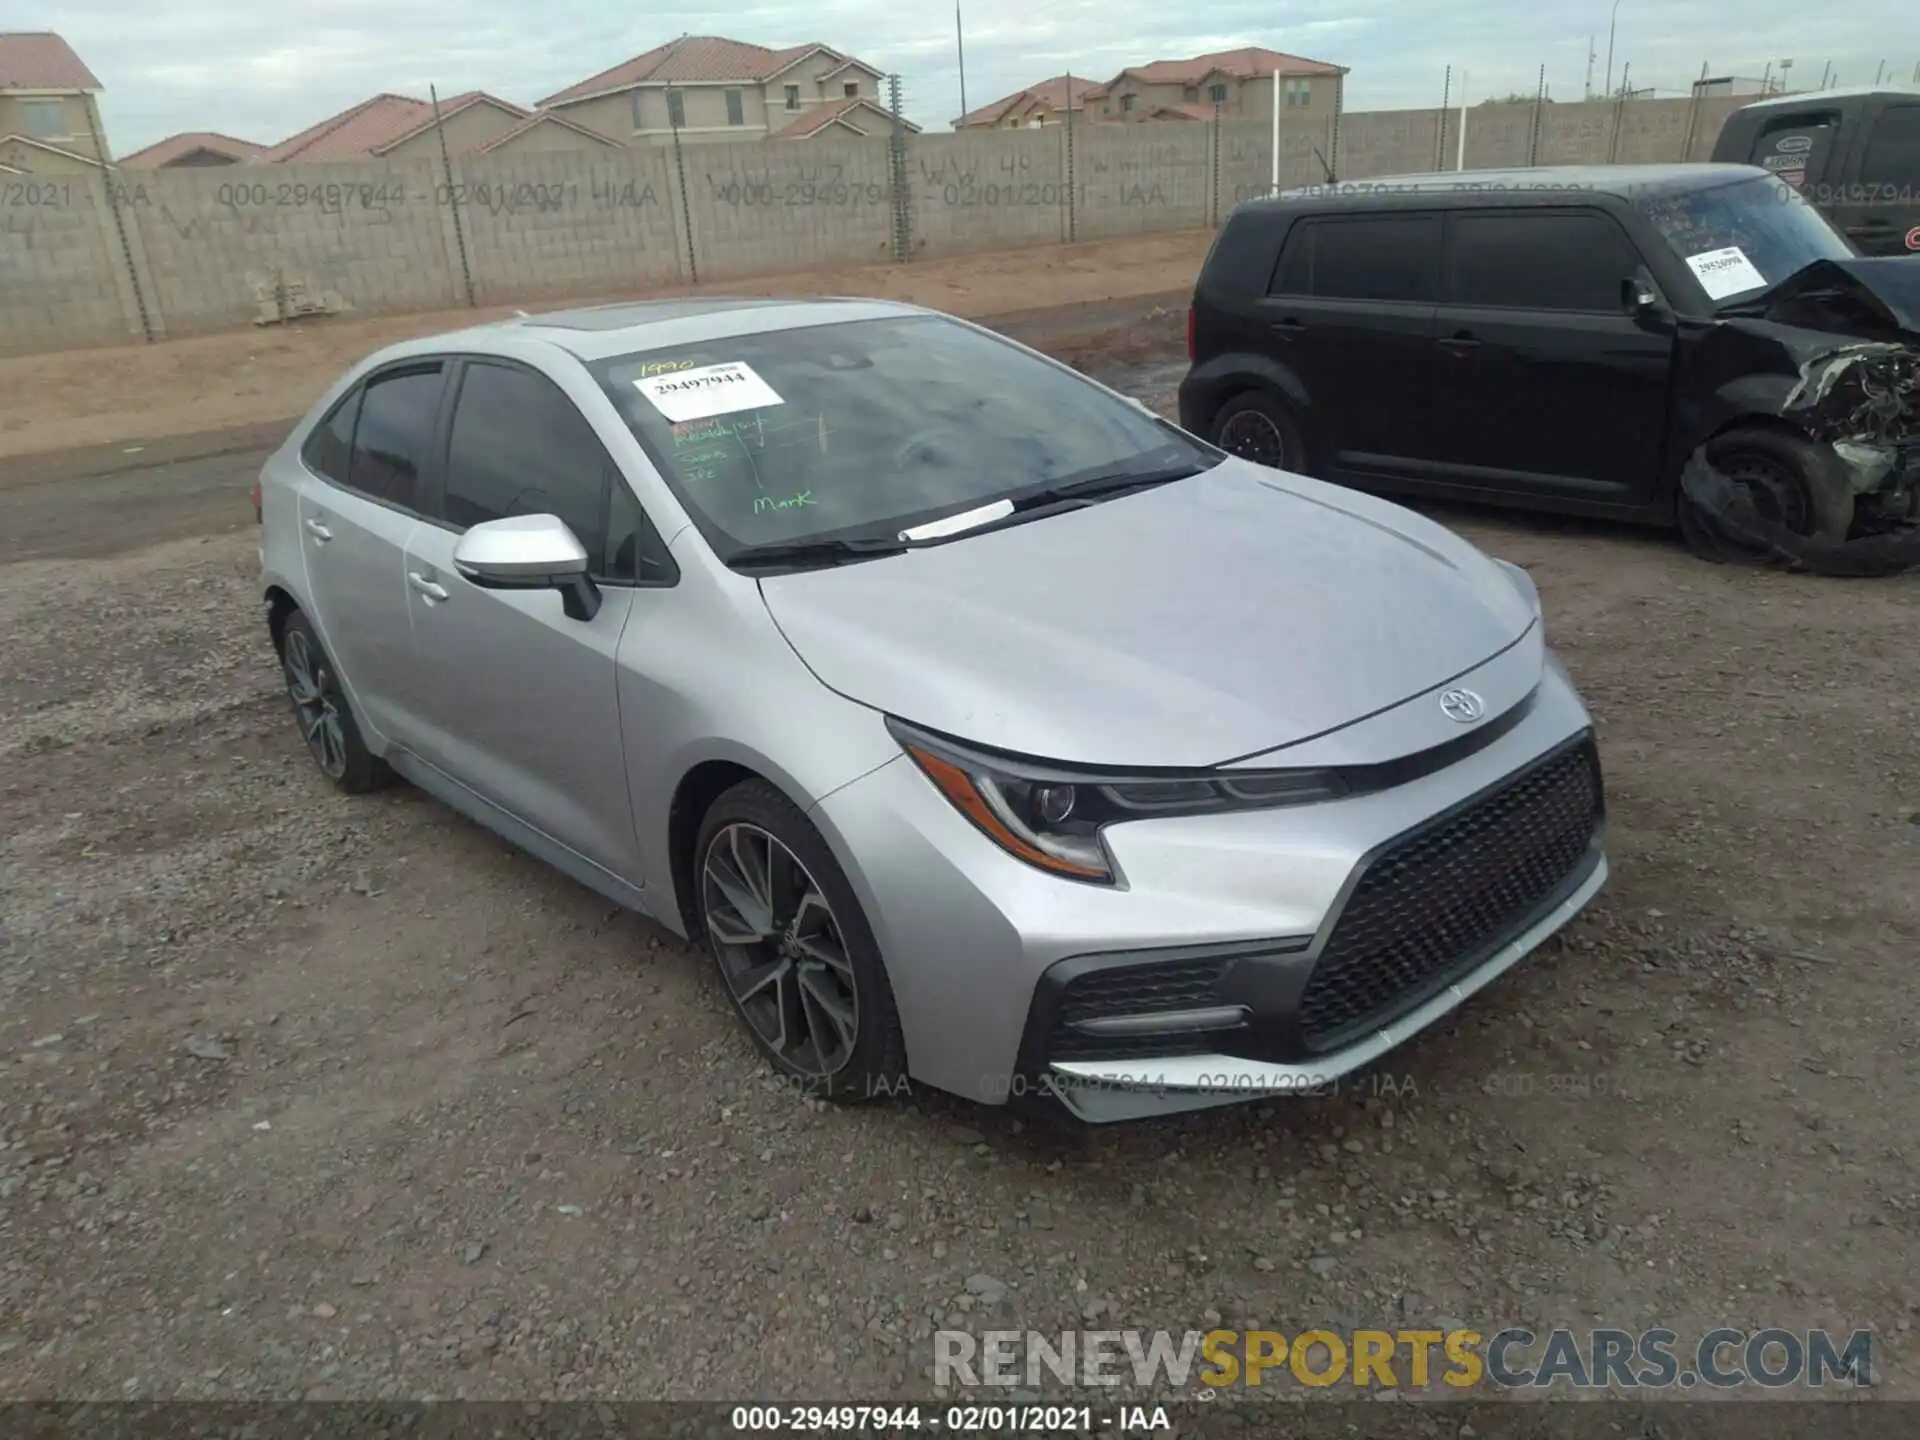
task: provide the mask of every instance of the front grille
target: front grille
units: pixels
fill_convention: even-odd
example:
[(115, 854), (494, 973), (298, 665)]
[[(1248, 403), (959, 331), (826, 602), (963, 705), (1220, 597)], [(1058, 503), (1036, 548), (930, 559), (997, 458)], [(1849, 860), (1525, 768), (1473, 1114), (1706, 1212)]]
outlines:
[(1049, 1058), (1056, 1060), (1129, 1058), (1141, 1056), (1205, 1053), (1216, 1045), (1218, 1036), (1196, 1033), (1156, 1036), (1105, 1036), (1084, 1034), (1074, 1029), (1074, 1022), (1101, 1017), (1196, 1010), (1219, 1004), (1216, 988), (1232, 962), (1216, 957), (1113, 966), (1089, 971), (1070, 981), (1061, 996), (1048, 1049)]
[(1571, 748), (1438, 824), (1404, 838), (1371, 862), (1342, 912), (1302, 994), (1300, 1019), (1302, 1037), (1313, 1049), (1324, 1049), (1414, 1004), (1520, 931), (1586, 855), (1603, 810), (1598, 756), (1590, 741)]

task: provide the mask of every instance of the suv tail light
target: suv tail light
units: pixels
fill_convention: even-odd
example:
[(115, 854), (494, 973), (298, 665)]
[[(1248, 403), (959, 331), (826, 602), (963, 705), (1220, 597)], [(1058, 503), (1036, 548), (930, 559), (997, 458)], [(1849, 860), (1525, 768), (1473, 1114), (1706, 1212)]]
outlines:
[(251, 504), (255, 515), (256, 523), (263, 523), (262, 488), (260, 480), (256, 477), (251, 487)]
[(1194, 308), (1190, 306), (1187, 312), (1186, 335), (1187, 353), (1190, 364), (1196, 359), (1196, 316)]

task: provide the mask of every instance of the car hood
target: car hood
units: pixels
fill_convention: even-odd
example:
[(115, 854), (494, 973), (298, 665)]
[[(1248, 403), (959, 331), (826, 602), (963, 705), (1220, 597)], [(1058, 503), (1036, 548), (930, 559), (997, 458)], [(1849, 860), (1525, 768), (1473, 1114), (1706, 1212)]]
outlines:
[(1720, 311), (1723, 316), (1771, 320), (1794, 327), (1853, 335), (1891, 330), (1920, 340), (1920, 257), (1882, 256), (1817, 261), (1788, 276), (1764, 294)]
[(1230, 458), (1196, 477), (1081, 509), (879, 560), (762, 579), (761, 590), (775, 622), (822, 683), (857, 701), (974, 744), (1043, 759), (1100, 766), (1209, 766), (1284, 746), (1348, 725), (1462, 675), (1521, 639), (1538, 618), (1534, 604), (1495, 563), (1451, 532), (1397, 505)]

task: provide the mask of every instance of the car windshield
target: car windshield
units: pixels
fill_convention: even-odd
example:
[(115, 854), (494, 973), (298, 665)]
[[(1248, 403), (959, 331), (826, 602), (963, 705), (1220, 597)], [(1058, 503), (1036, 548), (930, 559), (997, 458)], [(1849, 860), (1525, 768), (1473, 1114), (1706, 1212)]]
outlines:
[(1069, 482), (1186, 472), (1215, 463), (1217, 453), (1079, 377), (990, 334), (939, 316), (905, 316), (769, 331), (625, 355), (589, 367), (722, 559), (752, 548), (847, 539), (897, 540), (903, 529)]
[(1635, 198), (1675, 253), (1687, 265), (1716, 306), (1751, 298), (1818, 260), (1847, 258), (1856, 252), (1800, 192), (1773, 176), (1757, 176), (1707, 189), (1664, 189), (1643, 193)]

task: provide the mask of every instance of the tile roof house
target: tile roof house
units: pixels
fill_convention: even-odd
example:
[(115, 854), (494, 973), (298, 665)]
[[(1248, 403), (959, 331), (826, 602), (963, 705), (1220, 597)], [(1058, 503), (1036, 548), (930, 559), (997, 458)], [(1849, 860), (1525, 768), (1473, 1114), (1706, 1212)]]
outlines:
[(0, 167), (16, 173), (85, 173), (109, 162), (96, 100), (104, 87), (61, 36), (48, 32), (0, 33)]
[(439, 101), (437, 127), (435, 106), (429, 101), (388, 93), (380, 94), (325, 119), (259, 153), (258, 163), (307, 163), (381, 158), (402, 159), (437, 158), (443, 133), (449, 154), (470, 154), (522, 125), (533, 112), (484, 92), (472, 91)]
[(879, 92), (883, 71), (818, 42), (777, 49), (720, 37), (685, 36), (664, 44), (540, 100), (538, 107), (626, 144), (668, 143), (677, 131), (682, 142), (802, 139), (821, 134), (883, 133), (892, 121)]
[(1047, 79), (974, 110), (952, 122), (955, 130), (971, 129), (1036, 128), (1063, 122), (1069, 112), (1084, 112), (1088, 93), (1102, 88), (1089, 77), (1067, 74)]
[(122, 167), (147, 169), (215, 167), (256, 161), (267, 146), (215, 132), (183, 132), (165, 138), (140, 150), (122, 157), (118, 162)]
[(1225, 118), (1272, 117), (1275, 71), (1279, 71), (1281, 113), (1301, 116), (1332, 112), (1348, 68), (1258, 47), (1245, 47), (1177, 60), (1162, 60), (1128, 68), (1086, 96), (1091, 118), (1102, 121), (1205, 120), (1212, 118), (1216, 105)]

